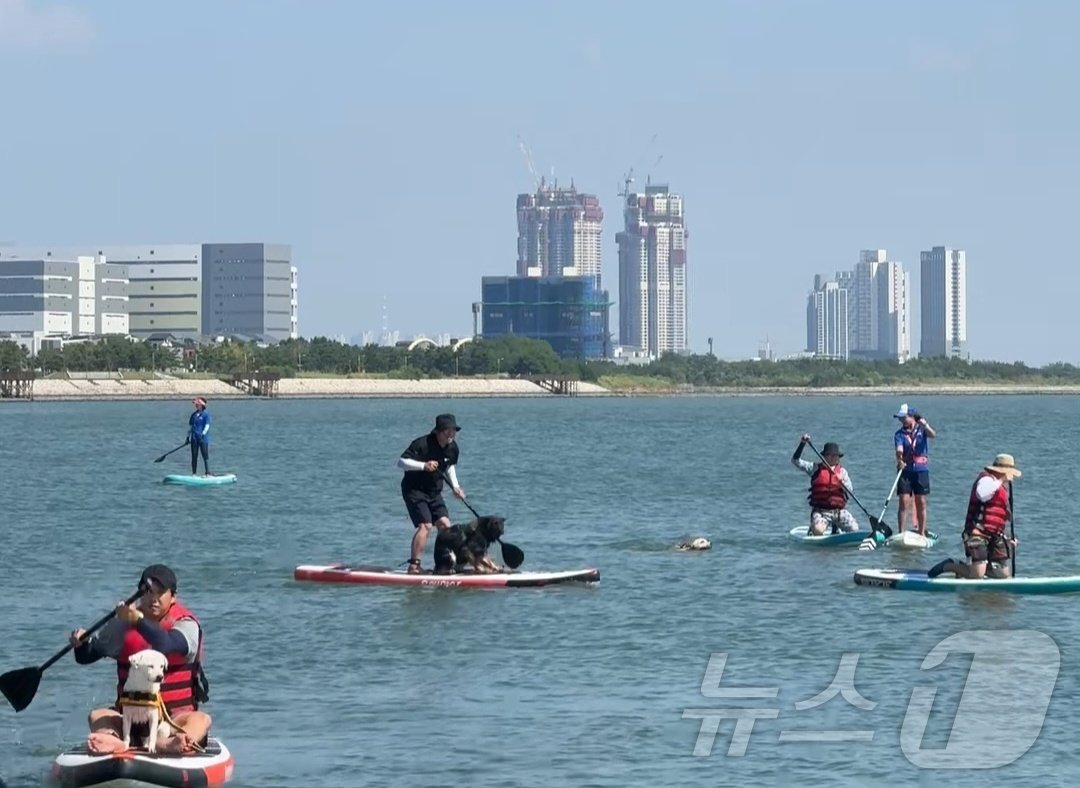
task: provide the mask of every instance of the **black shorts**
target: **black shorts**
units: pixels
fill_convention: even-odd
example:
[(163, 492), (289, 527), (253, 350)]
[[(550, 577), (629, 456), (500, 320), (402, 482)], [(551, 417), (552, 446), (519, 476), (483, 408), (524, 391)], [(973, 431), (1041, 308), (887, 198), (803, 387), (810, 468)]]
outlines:
[(410, 518), (415, 528), (425, 523), (434, 525), (440, 518), (449, 518), (448, 510), (440, 493), (430, 494), (414, 490), (402, 491), (402, 493)]
[(929, 470), (924, 469), (918, 470), (907, 467), (905, 467), (897, 486), (897, 493), (901, 495), (928, 495), (930, 492), (930, 485)]

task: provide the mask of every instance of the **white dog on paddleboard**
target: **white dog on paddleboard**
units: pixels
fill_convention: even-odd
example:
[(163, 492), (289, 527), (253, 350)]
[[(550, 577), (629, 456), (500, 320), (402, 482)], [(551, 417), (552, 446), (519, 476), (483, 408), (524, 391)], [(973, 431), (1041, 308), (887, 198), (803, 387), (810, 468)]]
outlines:
[(165, 655), (153, 649), (145, 649), (132, 655), (129, 661), (129, 670), (119, 702), (122, 717), (123, 741), (126, 748), (130, 747), (132, 728), (134, 724), (147, 724), (146, 750), (153, 754), (156, 750), (159, 728), (163, 723), (162, 739), (168, 736), (170, 725), (162, 715), (163, 704), (160, 697), (160, 687), (164, 678), (167, 662)]

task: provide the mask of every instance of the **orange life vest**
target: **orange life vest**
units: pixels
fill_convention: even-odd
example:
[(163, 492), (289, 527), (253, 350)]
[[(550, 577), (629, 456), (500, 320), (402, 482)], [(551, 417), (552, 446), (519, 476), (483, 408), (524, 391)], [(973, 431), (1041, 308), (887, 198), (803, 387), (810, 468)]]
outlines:
[(978, 498), (977, 489), (980, 480), (986, 477), (996, 478), (990, 472), (982, 471), (976, 479), (971, 489), (965, 525), (965, 533), (977, 530), (988, 536), (994, 536), (1003, 534), (1010, 517), (1008, 491), (1005, 484), (1001, 484), (990, 499), (984, 503)]
[[(186, 654), (166, 654), (168, 663), (160, 690), (167, 711), (172, 714), (194, 711), (198, 708), (199, 698), (197, 687), (203, 655), (203, 644), (202, 629), (200, 624), (196, 660), (189, 662)], [(118, 684), (117, 697), (121, 695), (128, 674), (130, 657), (138, 652), (152, 647), (135, 627), (130, 627), (125, 634), (121, 651), (117, 659)], [(157, 624), (165, 630), (171, 629), (179, 619), (188, 618), (198, 622), (194, 615), (178, 601), (174, 601), (167, 613)]]
[(847, 500), (846, 491), (839, 475), (841, 468), (839, 464), (830, 469), (825, 464), (819, 464), (811, 476), (808, 500), (812, 509), (829, 510), (842, 509), (846, 507)]

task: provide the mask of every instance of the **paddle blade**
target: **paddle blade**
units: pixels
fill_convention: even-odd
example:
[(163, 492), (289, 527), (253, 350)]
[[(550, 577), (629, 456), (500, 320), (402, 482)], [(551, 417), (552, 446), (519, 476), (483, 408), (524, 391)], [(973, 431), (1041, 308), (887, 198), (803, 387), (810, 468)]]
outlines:
[(171, 452), (168, 453), (164, 454), (154, 460), (154, 463), (162, 463)]
[(17, 712), (22, 711), (29, 706), (36, 694), (42, 675), (41, 669), (35, 666), (10, 671), (0, 676), (0, 691)]
[(523, 551), (514, 545), (506, 543), (500, 542), (503, 559), (506, 565), (513, 569), (517, 568), (524, 562), (525, 558)]
[(893, 534), (891, 527), (886, 523), (875, 517), (870, 517), (871, 525), (871, 529), (874, 531), (879, 531), (884, 535), (886, 539), (890, 538)]

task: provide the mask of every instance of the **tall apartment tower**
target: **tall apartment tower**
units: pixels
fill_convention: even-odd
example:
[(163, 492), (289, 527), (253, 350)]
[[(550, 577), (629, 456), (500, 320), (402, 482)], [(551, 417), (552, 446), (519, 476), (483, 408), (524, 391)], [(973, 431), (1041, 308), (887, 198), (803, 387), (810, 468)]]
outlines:
[(807, 310), (807, 351), (818, 357), (845, 360), (849, 359), (849, 290), (837, 281), (826, 281), (822, 275), (816, 275), (813, 290), (808, 297)]
[(542, 178), (536, 193), (519, 194), (517, 200), (518, 244), (517, 275), (538, 277), (569, 276), (594, 276), (600, 284), (603, 212), (597, 196), (578, 192), (572, 182), (570, 188), (559, 188), (556, 184), (549, 186)]
[(921, 253), (920, 287), (921, 291), (921, 330), (920, 357), (964, 357), (967, 347), (966, 324), (966, 251), (939, 246)]
[(684, 352), (688, 346), (688, 327), (686, 253), (687, 232), (685, 227), (683, 199), (680, 195), (671, 193), (667, 185), (647, 184), (643, 193), (624, 192), (624, 229), (616, 235), (619, 253), (619, 341), (621, 345), (639, 349), (649, 357), (656, 358), (666, 352)]
[(849, 297), (849, 352), (851, 357), (869, 359), (894, 359), (902, 363), (910, 358), (910, 312), (909, 308), (910, 276), (904, 269), (902, 263), (888, 260), (886, 250), (861, 250), (859, 261), (851, 275)]

